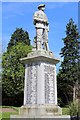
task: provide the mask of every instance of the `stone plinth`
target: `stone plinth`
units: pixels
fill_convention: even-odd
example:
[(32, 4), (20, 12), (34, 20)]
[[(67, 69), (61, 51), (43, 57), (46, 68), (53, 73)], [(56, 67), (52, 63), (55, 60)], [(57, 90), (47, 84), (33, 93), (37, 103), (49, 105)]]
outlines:
[(54, 58), (54, 56), (51, 52), (42, 50), (43, 51), (36, 51), (29, 54), (28, 53), (28, 57), (20, 59), (22, 60), (22, 61), (25, 65), (25, 77), (24, 98), (24, 105), (39, 105), (52, 104), (57, 105), (57, 91), (56, 74), (56, 65), (59, 61), (59, 59)]
[(15, 120), (13, 119), (20, 118), (21, 120), (25, 120), (23, 119), (26, 118), (26, 120), (35, 120), (33, 119), (37, 120), (40, 119), (41, 120), (45, 120), (43, 119), (48, 120), (70, 120), (70, 116), (68, 115), (62, 115), (62, 110), (59, 106), (51, 105), (39, 105), (31, 106), (27, 105), (29, 106), (22, 106), (19, 111), (19, 115), (12, 115), (10, 116), (10, 120)]
[(58, 106), (56, 106), (52, 104), (53, 105), (47, 104), (49, 105), (36, 105), (32, 106), (34, 105), (30, 106), (29, 105), (27, 106), (22, 106), (19, 111), (19, 114), (27, 117), (41, 116), (54, 116), (59, 115), (57, 116), (62, 115), (62, 109)]

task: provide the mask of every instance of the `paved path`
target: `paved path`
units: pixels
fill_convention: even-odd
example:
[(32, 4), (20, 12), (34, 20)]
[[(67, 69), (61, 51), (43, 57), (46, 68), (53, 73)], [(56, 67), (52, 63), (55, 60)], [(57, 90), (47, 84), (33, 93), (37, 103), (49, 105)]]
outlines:
[(15, 112), (17, 111), (12, 108), (0, 108), (0, 112)]

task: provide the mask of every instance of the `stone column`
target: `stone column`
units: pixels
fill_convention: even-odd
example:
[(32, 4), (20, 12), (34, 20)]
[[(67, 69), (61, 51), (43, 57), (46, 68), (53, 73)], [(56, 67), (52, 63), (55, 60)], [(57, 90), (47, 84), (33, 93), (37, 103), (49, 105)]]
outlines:
[(55, 105), (57, 105), (57, 85), (56, 72), (56, 67), (55, 65), (54, 75), (55, 79), (54, 77), (55, 83), (54, 81), (55, 85)]
[(37, 87), (37, 104), (41, 104), (39, 105), (45, 104), (45, 87), (44, 82), (45, 84), (44, 73), (44, 63), (42, 62), (43, 63), (39, 62), (38, 67), (38, 74)]
[(25, 75), (24, 88), (24, 105), (26, 105), (27, 93), (27, 64), (25, 64)]

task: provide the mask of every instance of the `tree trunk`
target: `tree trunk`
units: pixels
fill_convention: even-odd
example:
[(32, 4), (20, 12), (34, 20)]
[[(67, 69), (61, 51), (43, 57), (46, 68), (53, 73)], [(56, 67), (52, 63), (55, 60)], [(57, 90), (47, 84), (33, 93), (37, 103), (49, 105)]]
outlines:
[(73, 103), (76, 99), (76, 88), (74, 84), (73, 91)]
[(73, 92), (73, 101), (76, 101), (78, 98), (79, 91), (79, 87), (78, 80), (77, 80), (74, 85)]

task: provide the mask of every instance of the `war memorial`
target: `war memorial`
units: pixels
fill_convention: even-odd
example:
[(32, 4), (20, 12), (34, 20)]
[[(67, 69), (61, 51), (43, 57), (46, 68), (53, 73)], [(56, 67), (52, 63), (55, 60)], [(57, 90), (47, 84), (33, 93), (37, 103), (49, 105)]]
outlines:
[(62, 116), (62, 108), (59, 107), (57, 101), (57, 88), (56, 71), (56, 64), (61, 60), (57, 58), (56, 59), (53, 53), (51, 52), (48, 44), (48, 40), (49, 24), (48, 19), (45, 13), (44, 12), (45, 6), (44, 4), (40, 4), (38, 7), (38, 11), (35, 12), (33, 17), (33, 21), (35, 28), (36, 32), (36, 36), (34, 38), (33, 44), (33, 48), (31, 53), (29, 53), (27, 57), (19, 59), (25, 64), (25, 72), (24, 89), (24, 103), (21, 107), (19, 111), (19, 115), (12, 115), (11, 118), (62, 118), (71, 118), (68, 116)]

